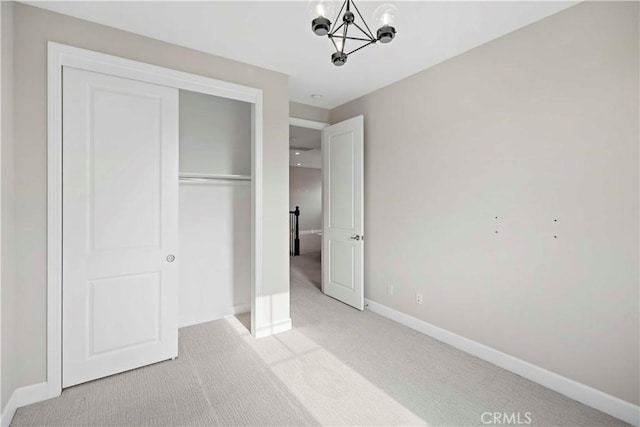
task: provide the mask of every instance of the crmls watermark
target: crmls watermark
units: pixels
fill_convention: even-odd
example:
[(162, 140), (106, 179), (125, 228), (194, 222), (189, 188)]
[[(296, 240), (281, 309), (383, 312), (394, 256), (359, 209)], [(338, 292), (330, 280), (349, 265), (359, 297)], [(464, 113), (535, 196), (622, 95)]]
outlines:
[(481, 415), (481, 422), (486, 425), (528, 425), (532, 423), (531, 412), (513, 412), (509, 413), (505, 412), (483, 412)]

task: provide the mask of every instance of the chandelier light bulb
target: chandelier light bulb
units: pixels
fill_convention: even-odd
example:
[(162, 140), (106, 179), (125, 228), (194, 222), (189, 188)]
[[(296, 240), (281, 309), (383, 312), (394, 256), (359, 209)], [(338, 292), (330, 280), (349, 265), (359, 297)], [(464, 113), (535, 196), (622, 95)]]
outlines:
[(331, 21), (334, 17), (335, 11), (335, 5), (333, 1), (329, 0), (311, 0), (308, 4), (308, 12), (312, 20), (312, 31), (319, 36), (324, 36), (328, 34), (331, 26)]
[(376, 23), (378, 28), (384, 26), (395, 26), (399, 13), (399, 11), (397, 7), (391, 4), (384, 4), (375, 9), (373, 15), (373, 19)]
[(397, 7), (391, 4), (383, 4), (374, 11), (373, 19), (377, 26), (377, 38), (382, 43), (388, 43), (394, 39), (396, 32), (395, 27), (399, 13)]
[(335, 10), (335, 3), (330, 0), (310, 0), (308, 3), (308, 12), (311, 19), (322, 17), (330, 20), (334, 18)]

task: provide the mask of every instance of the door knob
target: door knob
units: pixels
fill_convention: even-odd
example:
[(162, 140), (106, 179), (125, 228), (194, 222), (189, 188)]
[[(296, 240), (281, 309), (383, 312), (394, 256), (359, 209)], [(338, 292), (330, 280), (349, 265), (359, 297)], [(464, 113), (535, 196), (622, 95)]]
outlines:
[(358, 241), (362, 238), (358, 235), (354, 235), (356, 236), (351, 236), (351, 239), (354, 240)]
[(171, 254), (166, 257), (167, 262), (171, 263), (172, 262), (175, 260), (175, 256), (172, 254)]

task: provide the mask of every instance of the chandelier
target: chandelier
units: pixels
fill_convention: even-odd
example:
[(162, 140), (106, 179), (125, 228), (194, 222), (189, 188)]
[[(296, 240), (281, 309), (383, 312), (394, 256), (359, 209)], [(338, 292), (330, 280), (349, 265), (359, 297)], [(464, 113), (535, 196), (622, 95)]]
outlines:
[[(355, 4), (354, 0), (345, 0), (337, 15), (335, 15), (335, 3), (330, 0), (311, 0), (307, 6), (312, 20), (311, 24), (312, 30), (317, 36), (328, 36), (335, 50), (331, 56), (332, 63), (337, 66), (341, 66), (345, 64), (349, 55), (365, 47), (377, 42), (388, 43), (394, 39), (396, 32), (394, 25), (398, 14), (397, 8), (390, 4), (383, 4), (374, 11), (373, 20), (377, 26), (376, 34), (374, 35)], [(331, 19), (335, 16), (335, 20), (332, 25)], [(352, 34), (357, 30), (356, 37)], [(359, 20), (355, 19), (357, 14)]]

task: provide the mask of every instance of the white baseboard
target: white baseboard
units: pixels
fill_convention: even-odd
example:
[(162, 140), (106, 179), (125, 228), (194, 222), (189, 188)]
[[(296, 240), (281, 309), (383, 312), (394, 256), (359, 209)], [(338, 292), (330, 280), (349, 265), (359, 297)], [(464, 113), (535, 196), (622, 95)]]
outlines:
[(229, 312), (223, 313), (196, 313), (180, 316), (178, 320), (178, 327), (181, 328), (194, 325), (208, 322), (221, 319), (225, 317), (250, 312), (251, 308), (250, 302), (245, 304), (236, 304)]
[(13, 392), (6, 406), (2, 411), (0, 426), (9, 426), (17, 409), (24, 406), (34, 403), (46, 400), (49, 398), (48, 393), (48, 386), (46, 382), (36, 384), (19, 388)]
[(3, 427), (9, 426), (17, 409), (16, 392), (14, 391), (2, 412), (0, 425)]
[(236, 315), (246, 313), (250, 313), (251, 311), (251, 303), (247, 303), (243, 304), (238, 304), (234, 306), (233, 311), (233, 315)]
[(272, 335), (292, 329), (292, 322), (290, 318), (287, 319), (258, 327), (256, 328), (255, 333), (255, 338), (260, 338)]
[(371, 311), (452, 346), (456, 348), (530, 380), (584, 404), (622, 420), (635, 426), (640, 426), (640, 407), (598, 390), (502, 352), (456, 334), (376, 302), (365, 298), (365, 308)]

